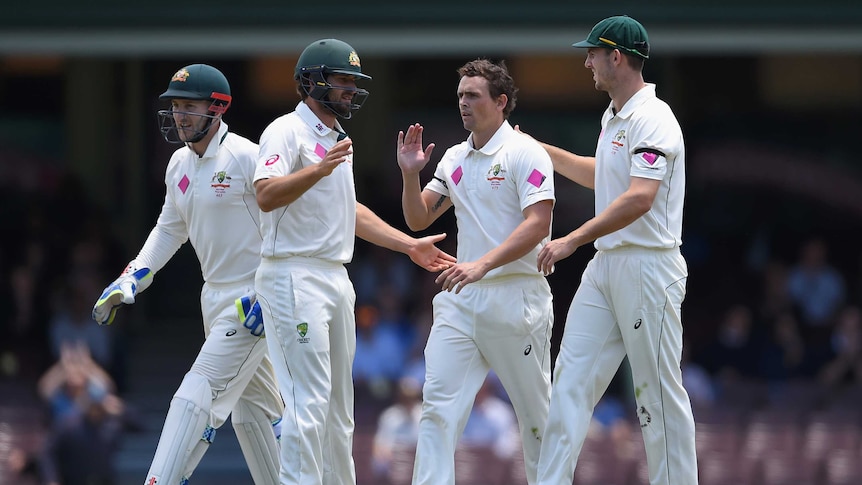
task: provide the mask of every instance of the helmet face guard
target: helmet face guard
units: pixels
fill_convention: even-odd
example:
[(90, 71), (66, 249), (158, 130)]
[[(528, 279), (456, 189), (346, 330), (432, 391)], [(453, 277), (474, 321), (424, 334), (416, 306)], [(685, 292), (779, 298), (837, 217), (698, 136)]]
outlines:
[[(332, 112), (343, 119), (350, 119), (355, 111), (359, 110), (366, 100), (369, 94), (367, 90), (359, 88), (333, 86), (326, 79), (327, 71), (325, 67), (320, 66), (314, 69), (303, 69), (300, 81), (303, 89), (308, 96), (316, 100), (322, 104)], [(350, 102), (339, 101), (334, 101), (329, 99), (329, 93), (333, 90), (339, 90), (354, 93)], [(354, 75), (354, 73), (343, 73), (346, 75)]]
[[(214, 122), (219, 119), (227, 110), (231, 103), (231, 96), (221, 93), (213, 92), (208, 99), (212, 99), (212, 103), (205, 114), (180, 111), (174, 111), (173, 109), (159, 110), (157, 113), (159, 117), (159, 125), (160, 131), (167, 142), (174, 144), (195, 143), (203, 139), (212, 127)], [(179, 128), (174, 117), (177, 114), (208, 119), (203, 127), (195, 130), (193, 136), (188, 139), (183, 140), (179, 133)]]

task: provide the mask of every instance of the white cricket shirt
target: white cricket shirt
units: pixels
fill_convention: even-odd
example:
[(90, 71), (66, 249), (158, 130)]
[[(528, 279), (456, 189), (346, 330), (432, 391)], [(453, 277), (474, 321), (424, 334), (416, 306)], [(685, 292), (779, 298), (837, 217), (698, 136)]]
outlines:
[(165, 173), (166, 197), (156, 224), (136, 258), (138, 265), (148, 267), (155, 272), (162, 268), (184, 242), (190, 241), (199, 260), (204, 281), (214, 284), (235, 283), (252, 279), (258, 266), (261, 237), (259, 226), (259, 211), (252, 182), (258, 151), (257, 145), (249, 140), (228, 131), (228, 126), (223, 119), (215, 135), (201, 158), (186, 145), (173, 152)]
[[(282, 258), (294, 256), (312, 257), (345, 264), (352, 259), (355, 239), (356, 203), (352, 154), (347, 161), (336, 167), (330, 175), (324, 177), (292, 203), (260, 215), (263, 238), (261, 257)], [(294, 111), (275, 119), (261, 134), (259, 156), (253, 181), (291, 174), (303, 168), (320, 162), (328, 150), (334, 146), (343, 130), (336, 121), (336, 130), (328, 128), (304, 102), (300, 102)]]
[[(448, 149), (436, 167), (434, 178), (424, 187), (452, 199), (457, 220), (457, 259), (462, 262), (475, 261), (507, 239), (517, 226), (525, 220), (522, 212), (526, 207), (544, 200), (554, 200), (553, 164), (545, 151), (533, 138), (517, 133), (506, 120), (482, 149), (474, 149), (471, 138)], [(538, 275), (536, 264), (538, 252), (547, 239), (519, 259), (490, 271), (485, 278), (516, 274)]]
[(685, 152), (682, 130), (670, 107), (663, 101), (656, 97), (654, 84), (648, 84), (627, 101), (619, 113), (614, 114), (612, 102), (602, 117), (602, 128), (596, 150), (595, 191), (595, 213), (599, 214), (628, 189), (631, 177), (640, 177), (662, 181), (650, 210), (641, 217), (622, 229), (597, 239), (594, 246), (599, 250), (606, 250), (629, 245), (650, 248), (673, 248), (681, 245), (682, 220), (685, 188)]

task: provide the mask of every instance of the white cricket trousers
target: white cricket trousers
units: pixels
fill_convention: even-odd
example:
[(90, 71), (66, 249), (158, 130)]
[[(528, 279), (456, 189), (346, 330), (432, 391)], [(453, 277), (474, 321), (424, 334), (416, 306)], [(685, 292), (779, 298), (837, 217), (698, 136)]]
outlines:
[(553, 321), (552, 295), (545, 277), (517, 275), (477, 281), (468, 285), (458, 294), (443, 291), (437, 294), (433, 301), (433, 325), (425, 348), (426, 380), (423, 389), (423, 401), (413, 478), (413, 485), (455, 485), (454, 458), (457, 442), (462, 434), (476, 395), (492, 368), (497, 374), (511, 401), (518, 420), (528, 481), (535, 484), (542, 433), (547, 417), (550, 393), (550, 338)]
[(273, 422), (281, 416), (282, 402), (272, 366), (267, 353), (266, 343), (260, 338), (252, 335), (239, 322), (235, 304), (236, 299), (246, 295), (253, 289), (251, 281), (240, 284), (217, 285), (205, 283), (201, 292), (201, 306), (204, 325), (205, 341), (190, 370), (206, 377), (210, 384), (213, 394), (210, 425), (215, 428), (221, 427), (239, 400), (245, 401), (249, 406), (261, 408)]
[(650, 485), (697, 485), (697, 471), (693, 416), (688, 395), (682, 384), (680, 365), (682, 346), (681, 304), (684, 298), (688, 270), (679, 249), (660, 250), (635, 247), (598, 251), (587, 266), (569, 309), (559, 353), (556, 360), (549, 416), (542, 445), (539, 469), (539, 483), (543, 485), (572, 485), (577, 460), (585, 439), (595, 405), (606, 390), (626, 354), (630, 362), (638, 416), (645, 444)]
[(351, 485), (357, 483), (352, 453), (354, 426), (354, 396), (352, 368), (356, 342), (354, 304), (355, 292), (344, 265), (314, 258), (292, 257), (283, 259), (263, 258), (257, 271), (255, 286), (265, 324), (268, 348), (284, 400), (285, 408), (282, 422), (280, 484), (285, 485)]

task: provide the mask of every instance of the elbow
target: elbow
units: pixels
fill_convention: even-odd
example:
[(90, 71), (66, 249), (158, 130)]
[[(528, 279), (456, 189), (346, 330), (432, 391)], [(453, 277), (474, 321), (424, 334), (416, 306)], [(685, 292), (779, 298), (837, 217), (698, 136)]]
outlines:
[(266, 213), (270, 212), (276, 208), (268, 198), (263, 196), (259, 192), (256, 197), (257, 203), (261, 211)]
[(640, 196), (640, 197), (635, 198), (633, 206), (635, 209), (638, 217), (642, 216), (649, 212), (652, 206), (653, 198), (651, 197)]
[(414, 232), (418, 232), (423, 230), (427, 228), (430, 224), (423, 223), (419, 223), (416, 221), (405, 220), (407, 226), (410, 230)]
[(410, 230), (414, 232), (418, 232), (423, 230), (429, 227), (432, 221), (427, 215), (427, 214), (404, 211), (404, 216), (405, 222), (407, 226)]

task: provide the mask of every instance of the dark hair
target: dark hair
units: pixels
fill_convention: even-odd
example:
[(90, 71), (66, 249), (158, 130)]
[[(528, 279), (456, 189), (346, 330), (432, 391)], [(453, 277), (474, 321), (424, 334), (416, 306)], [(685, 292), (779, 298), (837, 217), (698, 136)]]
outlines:
[(494, 63), (486, 59), (476, 59), (465, 64), (457, 70), (460, 77), (484, 77), (488, 82), (489, 93), (492, 98), (497, 98), (504, 93), (507, 97), (507, 103), (503, 110), (504, 119), (507, 119), (510, 113), (514, 110), (516, 103), (518, 90), (503, 60), (498, 63)]
[(624, 50), (608, 46), (600, 48), (606, 53), (606, 56), (610, 56), (615, 50), (619, 52), (623, 57), (626, 61), (630, 67), (636, 71), (642, 72), (645, 65), (645, 59), (641, 57)]

